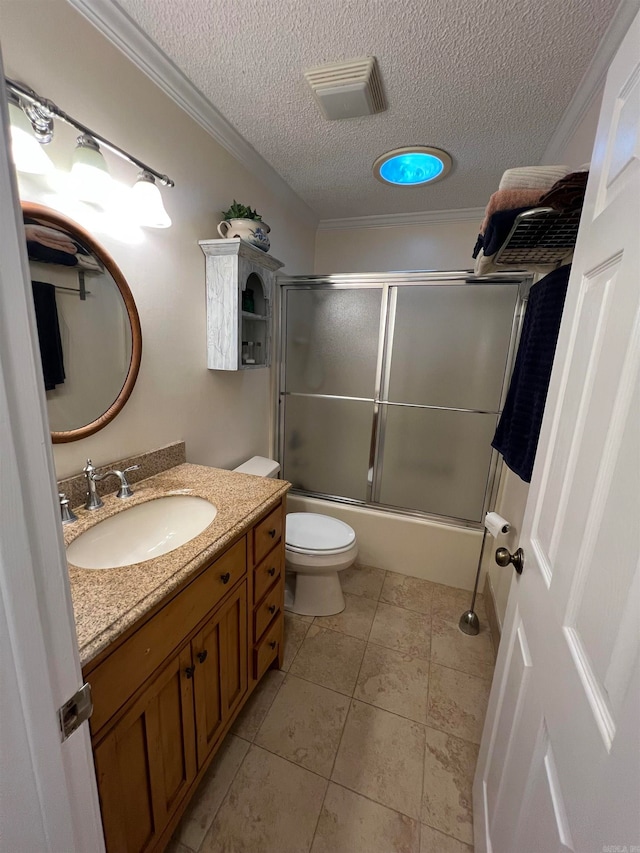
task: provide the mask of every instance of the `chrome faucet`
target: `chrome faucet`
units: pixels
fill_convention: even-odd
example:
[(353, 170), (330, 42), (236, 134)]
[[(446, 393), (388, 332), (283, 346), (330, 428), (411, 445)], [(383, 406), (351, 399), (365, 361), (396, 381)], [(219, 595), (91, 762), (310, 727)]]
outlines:
[(123, 499), (131, 497), (133, 493), (131, 487), (126, 478), (126, 473), (139, 469), (139, 465), (130, 466), (122, 471), (116, 469), (110, 470), (102, 474), (97, 474), (96, 469), (93, 465), (91, 459), (88, 459), (86, 465), (83, 470), (87, 480), (87, 499), (85, 505), (86, 510), (100, 509), (104, 504), (97, 492), (96, 483), (110, 476), (117, 476), (120, 481), (120, 487), (116, 495), (117, 498)]

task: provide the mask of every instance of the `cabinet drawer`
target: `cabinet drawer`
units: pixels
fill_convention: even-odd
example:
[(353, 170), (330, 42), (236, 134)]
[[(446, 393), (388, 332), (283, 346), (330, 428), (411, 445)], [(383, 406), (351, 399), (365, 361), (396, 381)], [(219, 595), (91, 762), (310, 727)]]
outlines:
[(253, 604), (258, 603), (267, 590), (282, 574), (283, 561), (282, 548), (275, 548), (254, 570), (253, 600)]
[(254, 619), (254, 639), (258, 640), (264, 632), (277, 613), (281, 610), (282, 604), (282, 583), (277, 583), (271, 591), (267, 593), (263, 601), (255, 608)]
[(283, 532), (283, 507), (280, 505), (254, 528), (253, 534), (254, 538), (254, 559), (255, 563), (259, 563), (272, 549), (276, 543), (280, 540)]
[(279, 653), (283, 640), (283, 631), (284, 619), (281, 613), (260, 642), (254, 649), (254, 678), (259, 680), (270, 664)]
[(94, 710), (90, 723), (94, 735), (143, 683), (211, 610), (218, 604), (228, 591), (246, 572), (246, 539), (243, 538), (220, 557), (195, 579), (178, 595), (156, 614), (94, 669), (84, 674), (91, 685)]

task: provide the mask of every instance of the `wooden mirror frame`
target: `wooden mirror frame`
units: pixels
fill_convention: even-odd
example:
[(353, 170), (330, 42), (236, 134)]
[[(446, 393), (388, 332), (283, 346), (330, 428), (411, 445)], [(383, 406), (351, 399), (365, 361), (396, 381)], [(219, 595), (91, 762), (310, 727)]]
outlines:
[(121, 410), (131, 395), (140, 368), (142, 349), (142, 337), (139, 316), (132, 293), (123, 274), (110, 254), (95, 240), (91, 234), (72, 220), (51, 208), (31, 202), (21, 202), (23, 217), (35, 218), (52, 227), (64, 230), (85, 245), (102, 263), (105, 269), (112, 277), (122, 296), (129, 319), (132, 337), (131, 358), (128, 372), (120, 392), (114, 401), (99, 418), (81, 427), (65, 431), (50, 431), (52, 443), (64, 443), (83, 439), (99, 431), (112, 421)]

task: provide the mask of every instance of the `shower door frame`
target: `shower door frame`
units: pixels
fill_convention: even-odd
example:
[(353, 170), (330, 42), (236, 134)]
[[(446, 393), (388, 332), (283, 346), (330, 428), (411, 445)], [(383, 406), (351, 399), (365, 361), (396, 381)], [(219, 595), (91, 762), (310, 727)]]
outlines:
[[(514, 363), (532, 277), (527, 271), (502, 273), (479, 278), (469, 271), (417, 271), (413, 272), (363, 273), (297, 276), (278, 276), (278, 322), (276, 364), (276, 430), (275, 441), (276, 455), (282, 466), (285, 458), (284, 437), (284, 397), (293, 396), (372, 402), (373, 408), (365, 500), (293, 488), (291, 494), (429, 520), (470, 529), (482, 529), (482, 522), (390, 505), (374, 500), (374, 495), (380, 493), (386, 422), (389, 407), (458, 411), (473, 414), (499, 414), (503, 408)], [(409, 286), (444, 285), (463, 286), (471, 284), (505, 284), (518, 285), (498, 409), (493, 411), (390, 402), (382, 397), (388, 397), (398, 288)], [(380, 318), (373, 397), (355, 397), (340, 395), (287, 392), (285, 388), (286, 366), (287, 292), (291, 290), (351, 290), (360, 288), (381, 290)], [(502, 466), (502, 457), (492, 448), (481, 516), (494, 507)]]

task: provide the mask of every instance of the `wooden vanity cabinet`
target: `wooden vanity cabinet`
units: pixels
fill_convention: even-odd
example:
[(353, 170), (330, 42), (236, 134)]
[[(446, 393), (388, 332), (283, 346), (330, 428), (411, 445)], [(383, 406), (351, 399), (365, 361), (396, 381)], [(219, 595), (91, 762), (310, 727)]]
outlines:
[(284, 535), (286, 515), (284, 501), (254, 527), (249, 540), (249, 562), (253, 569), (252, 573), (253, 607), (251, 624), (252, 652), (250, 683), (254, 686), (275, 659), (279, 667), (282, 663), (284, 620), (284, 568), (285, 562)]
[(187, 644), (170, 662), (102, 740), (93, 748), (107, 851), (150, 851), (197, 775), (193, 705), (193, 681), (186, 674), (192, 665), (191, 650)]
[(284, 590), (284, 504), (280, 504), (137, 628), (117, 642), (112, 649), (85, 668), (84, 677), (91, 684), (95, 710), (90, 723), (107, 853), (150, 853), (164, 849), (193, 792), (241, 708), (268, 667), (281, 662)]
[(194, 693), (198, 768), (202, 767), (246, 693), (248, 684), (247, 649), (247, 605), (246, 582), (211, 618), (191, 642), (194, 673), (193, 681)]

